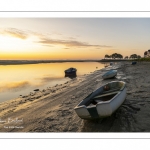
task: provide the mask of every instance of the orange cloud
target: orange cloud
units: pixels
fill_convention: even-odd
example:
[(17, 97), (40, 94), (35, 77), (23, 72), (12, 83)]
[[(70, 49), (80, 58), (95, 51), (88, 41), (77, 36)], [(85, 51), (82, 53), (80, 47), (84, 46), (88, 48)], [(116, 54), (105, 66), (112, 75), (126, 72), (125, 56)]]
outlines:
[(109, 48), (113, 46), (101, 45), (97, 45), (89, 44), (85, 42), (81, 42), (73, 40), (63, 40), (55, 39), (57, 40), (53, 39), (45, 38), (41, 38), (41, 40), (37, 42), (43, 44), (46, 46), (56, 45), (54, 44), (58, 45), (62, 45), (72, 47), (92, 47), (105, 48)]
[(21, 30), (20, 30), (13, 28), (7, 28), (9, 29), (5, 29), (3, 32), (3, 34), (11, 36), (16, 38), (25, 39), (28, 37), (28, 34)]
[[(92, 44), (85, 42), (78, 41), (74, 38), (73, 37), (69, 37), (69, 39), (63, 39), (65, 40), (57, 39), (53, 39), (49, 38), (49, 35), (51, 34), (42, 34), (37, 32), (29, 31), (25, 31), (14, 28), (9, 28), (7, 29), (6, 29), (1, 32), (2, 34), (11, 36), (16, 38), (25, 39), (29, 37), (27, 36), (35, 36), (39, 39), (35, 42), (38, 43), (39, 43), (43, 45), (44, 46), (48, 46), (48, 47), (56, 45), (62, 45), (69, 48), (71, 47), (78, 48), (85, 48), (92, 47), (97, 49), (102, 48), (112, 48), (112, 46), (106, 45)], [(58, 34), (61, 35), (63, 34)]]

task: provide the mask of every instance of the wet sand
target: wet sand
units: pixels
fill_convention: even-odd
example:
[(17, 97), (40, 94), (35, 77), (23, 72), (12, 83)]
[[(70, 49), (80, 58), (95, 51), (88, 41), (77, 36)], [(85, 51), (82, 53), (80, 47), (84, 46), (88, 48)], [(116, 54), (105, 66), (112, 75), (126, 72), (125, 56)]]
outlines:
[[(135, 65), (131, 65), (131, 62), (120, 62), (117, 67), (118, 73), (117, 78), (113, 79), (103, 80), (101, 76), (108, 70), (112, 68), (101, 69), (103, 70), (97, 70), (91, 73), (72, 80), (61, 85), (57, 85), (54, 87), (48, 88), (41, 91), (33, 92), (25, 96), (21, 96), (17, 99), (12, 100), (1, 103), (0, 108), (0, 132), (150, 132), (150, 119), (149, 121), (150, 114), (150, 76), (149, 78), (150, 70), (146, 68), (150, 68), (150, 63), (142, 62)], [(110, 117), (93, 121), (85, 120), (80, 119), (74, 111), (74, 107), (89, 94), (94, 90), (106, 83), (114, 80), (118, 80), (125, 81), (127, 85), (127, 96), (125, 101), (117, 111)]]

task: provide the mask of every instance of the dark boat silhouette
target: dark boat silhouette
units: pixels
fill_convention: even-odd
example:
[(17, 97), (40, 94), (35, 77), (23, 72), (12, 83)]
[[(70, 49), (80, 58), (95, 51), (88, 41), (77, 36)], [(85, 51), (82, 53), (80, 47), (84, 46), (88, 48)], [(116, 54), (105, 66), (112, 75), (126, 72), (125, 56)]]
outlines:
[(75, 68), (70, 68), (64, 71), (65, 72), (65, 76), (77, 75), (76, 74), (77, 69)]
[(132, 64), (133, 65), (134, 65), (138, 62), (133, 61)]

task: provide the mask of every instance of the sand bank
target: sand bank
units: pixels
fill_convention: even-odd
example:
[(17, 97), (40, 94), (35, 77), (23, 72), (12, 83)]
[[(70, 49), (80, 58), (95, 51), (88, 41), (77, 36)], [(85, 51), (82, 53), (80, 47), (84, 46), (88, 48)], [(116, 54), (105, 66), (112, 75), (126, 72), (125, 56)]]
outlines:
[[(149, 112), (150, 108), (150, 78), (149, 76), (150, 72), (147, 68), (149, 69), (150, 63), (145, 63), (143, 62), (136, 65), (131, 65), (131, 62), (120, 62), (117, 66), (118, 74), (116, 79), (102, 80), (102, 74), (112, 68), (106, 68), (101, 70), (97, 70), (91, 73), (72, 80), (61, 85), (57, 85), (54, 87), (48, 88), (41, 91), (33, 92), (28, 95), (22, 96), (17, 99), (12, 100), (1, 103), (0, 108), (0, 131), (3, 132), (149, 132), (150, 130)], [(106, 83), (115, 80), (121, 80), (127, 82), (127, 96), (125, 101), (121, 107), (110, 117), (98, 120), (93, 121), (83, 120), (78, 117), (74, 110), (74, 107), (89, 94), (94, 90)]]

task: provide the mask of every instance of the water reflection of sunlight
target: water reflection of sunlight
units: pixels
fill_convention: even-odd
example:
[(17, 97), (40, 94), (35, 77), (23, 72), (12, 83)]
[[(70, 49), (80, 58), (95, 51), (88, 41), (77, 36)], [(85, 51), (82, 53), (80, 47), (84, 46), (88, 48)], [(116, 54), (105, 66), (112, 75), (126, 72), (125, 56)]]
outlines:
[(0, 86), (0, 92), (9, 91), (17, 91), (23, 88), (30, 86), (30, 83), (27, 81), (19, 81), (21, 82), (16, 82), (6, 83), (2, 86)]
[(99, 69), (104, 68), (104, 64), (99, 63), (95, 62), (66, 62), (62, 63), (51, 63), (35, 64), (15, 65), (5, 65), (7, 66), (0, 65), (0, 69), (1, 73), (0, 78), (0, 99), (11, 99), (16, 97), (16, 95), (23, 95), (29, 93), (35, 89), (36, 88), (41, 89), (41, 90), (45, 88), (54, 86), (57, 84), (62, 84), (66, 82), (67, 81), (71, 80), (70, 78), (66, 77), (65, 76), (64, 70), (69, 69), (67, 68), (73, 67), (77, 69), (77, 77), (81, 75), (83, 75), (95, 70)]

